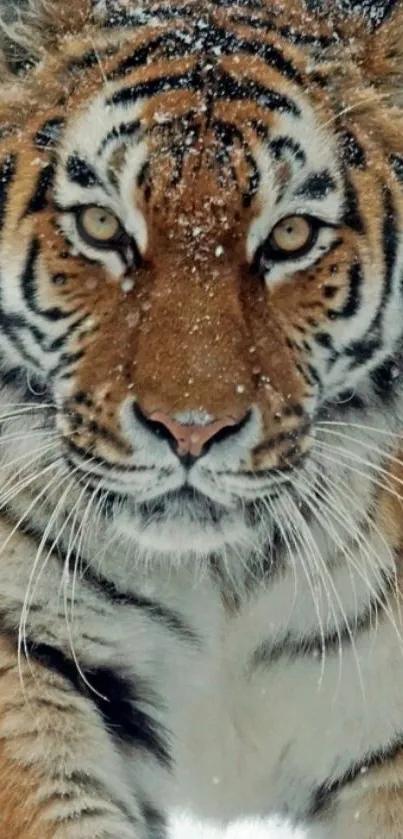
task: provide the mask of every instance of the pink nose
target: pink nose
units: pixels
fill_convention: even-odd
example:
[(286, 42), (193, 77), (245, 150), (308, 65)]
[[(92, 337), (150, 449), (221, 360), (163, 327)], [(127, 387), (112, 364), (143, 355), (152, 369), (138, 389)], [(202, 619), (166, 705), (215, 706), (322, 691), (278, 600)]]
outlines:
[(213, 422), (205, 426), (197, 425), (184, 425), (175, 421), (167, 414), (161, 411), (155, 411), (148, 415), (148, 420), (164, 426), (171, 436), (176, 442), (177, 446), (176, 453), (180, 456), (190, 455), (194, 457), (199, 457), (202, 453), (204, 446), (215, 437), (224, 429), (239, 425), (239, 421), (231, 417), (227, 417)]

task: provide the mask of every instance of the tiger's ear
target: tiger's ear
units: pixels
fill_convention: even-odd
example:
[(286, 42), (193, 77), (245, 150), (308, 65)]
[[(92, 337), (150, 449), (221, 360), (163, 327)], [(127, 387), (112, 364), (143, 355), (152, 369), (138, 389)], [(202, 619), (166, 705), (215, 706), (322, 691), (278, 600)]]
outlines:
[(3, 6), (0, 1), (0, 65), (1, 81), (5, 81), (8, 73), (22, 75), (26, 68), (40, 60), (44, 52), (48, 51), (66, 36), (82, 32), (86, 25), (91, 24), (94, 0), (28, 0), (21, 5), (16, 3)]
[[(372, 7), (373, 11), (372, 23), (367, 32), (362, 32), (362, 54), (360, 64), (363, 74), (378, 92), (388, 98), (390, 105), (396, 104), (403, 107), (403, 0), (389, 0), (389, 4), (382, 0), (381, 4), (373, 0), (367, 0), (368, 12)], [(382, 6), (383, 10), (382, 17), (376, 10), (376, 6)]]
[(41, 28), (43, 32), (49, 34), (56, 32), (62, 35), (81, 31), (83, 27), (90, 20), (94, 4), (94, 0), (28, 0), (28, 3), (23, 6), (18, 14), (18, 21), (26, 25)]
[[(360, 76), (371, 88), (375, 99), (380, 97), (391, 106), (398, 104), (401, 109), (403, 105), (403, 0), (338, 0), (336, 8), (334, 0), (306, 0), (307, 5), (317, 13), (338, 36), (340, 46), (335, 55), (335, 69), (339, 65), (340, 87), (343, 87), (343, 52), (347, 63), (358, 67)], [(359, 79), (353, 80), (353, 84), (359, 83)]]

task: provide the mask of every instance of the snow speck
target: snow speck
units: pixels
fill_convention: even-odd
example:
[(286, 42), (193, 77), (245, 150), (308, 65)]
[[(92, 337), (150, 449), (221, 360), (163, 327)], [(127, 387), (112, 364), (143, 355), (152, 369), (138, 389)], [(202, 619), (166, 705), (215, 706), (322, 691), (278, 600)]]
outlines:
[(127, 277), (122, 279), (121, 284), (121, 288), (124, 293), (128, 293), (132, 290), (134, 286), (134, 282), (132, 278)]

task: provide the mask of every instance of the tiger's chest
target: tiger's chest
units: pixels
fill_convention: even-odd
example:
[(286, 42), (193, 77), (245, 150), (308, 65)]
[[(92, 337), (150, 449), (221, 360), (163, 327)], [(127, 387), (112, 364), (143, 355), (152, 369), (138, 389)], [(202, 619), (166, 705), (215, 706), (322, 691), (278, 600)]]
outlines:
[(315, 807), (322, 790), (338, 784), (351, 770), (365, 771), (365, 761), (396, 738), (403, 728), (403, 663), (397, 630), (389, 620), (371, 623), (350, 635), (340, 623), (340, 640), (329, 633), (326, 654), (322, 656), (314, 638), (311, 645), (297, 642), (297, 636), (278, 642), (278, 629), (269, 618), (278, 611), (280, 591), (275, 588), (251, 600), (235, 617), (224, 619), (210, 614), (210, 627), (215, 624), (218, 630), (214, 641), (211, 631), (203, 654), (196, 658), (183, 685), (181, 712), (178, 716), (174, 752), (177, 770), (177, 792), (179, 803), (190, 806), (198, 815), (226, 820), (253, 814), (282, 813), (298, 819), (308, 817)]
[[(161, 732), (163, 747), (171, 753), (170, 771), (161, 770), (161, 749), (137, 727), (122, 751), (127, 777), (166, 803), (188, 806), (199, 815), (225, 821), (251, 814), (285, 813), (298, 819), (308, 816), (324, 787), (330, 788), (403, 735), (403, 664), (399, 615), (367, 610), (369, 578), (352, 580), (351, 568), (333, 576), (333, 596), (330, 610), (326, 590), (312, 589), (298, 568), (250, 591), (235, 610), (226, 609), (216, 583), (206, 574), (197, 581), (189, 570), (172, 571), (161, 580), (135, 574), (136, 594), (121, 601), (78, 580), (75, 592), (74, 621), (70, 627), (60, 603), (60, 576), (55, 563), (43, 571), (43, 585), (35, 591), (35, 609), (30, 611), (27, 632), (33, 640), (59, 648), (68, 656), (73, 640), (76, 657), (88, 670), (90, 682), (98, 670), (114, 674), (115, 684), (140, 701), (131, 711), (147, 715), (148, 731)], [(2, 598), (15, 603), (15, 618), (18, 626), (21, 594), (26, 591), (26, 571), (31, 545), (28, 537), (21, 537), (19, 548), (20, 565), (3, 565), (1, 575)], [(113, 717), (113, 701), (100, 709), (109, 718), (109, 733), (122, 726), (119, 708)], [(101, 698), (91, 691), (86, 698), (97, 708)]]

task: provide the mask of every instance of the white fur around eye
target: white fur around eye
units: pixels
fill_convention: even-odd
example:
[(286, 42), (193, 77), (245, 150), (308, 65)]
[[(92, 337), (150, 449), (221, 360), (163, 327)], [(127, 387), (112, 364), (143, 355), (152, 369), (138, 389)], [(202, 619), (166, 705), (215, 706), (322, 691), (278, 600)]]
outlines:
[(127, 266), (118, 251), (111, 249), (91, 247), (90, 245), (84, 242), (83, 238), (79, 235), (75, 218), (73, 212), (67, 212), (59, 215), (58, 222), (60, 228), (65, 237), (70, 244), (72, 254), (77, 256), (81, 254), (92, 260), (104, 265), (107, 270), (110, 274), (118, 279), (122, 277), (127, 269)]
[(322, 227), (319, 231), (315, 242), (305, 255), (293, 257), (289, 257), (285, 260), (279, 260), (279, 261), (262, 258), (260, 266), (261, 273), (264, 278), (267, 285), (271, 287), (280, 282), (292, 276), (297, 272), (308, 268), (314, 265), (328, 250), (337, 237), (337, 231), (332, 227)]

